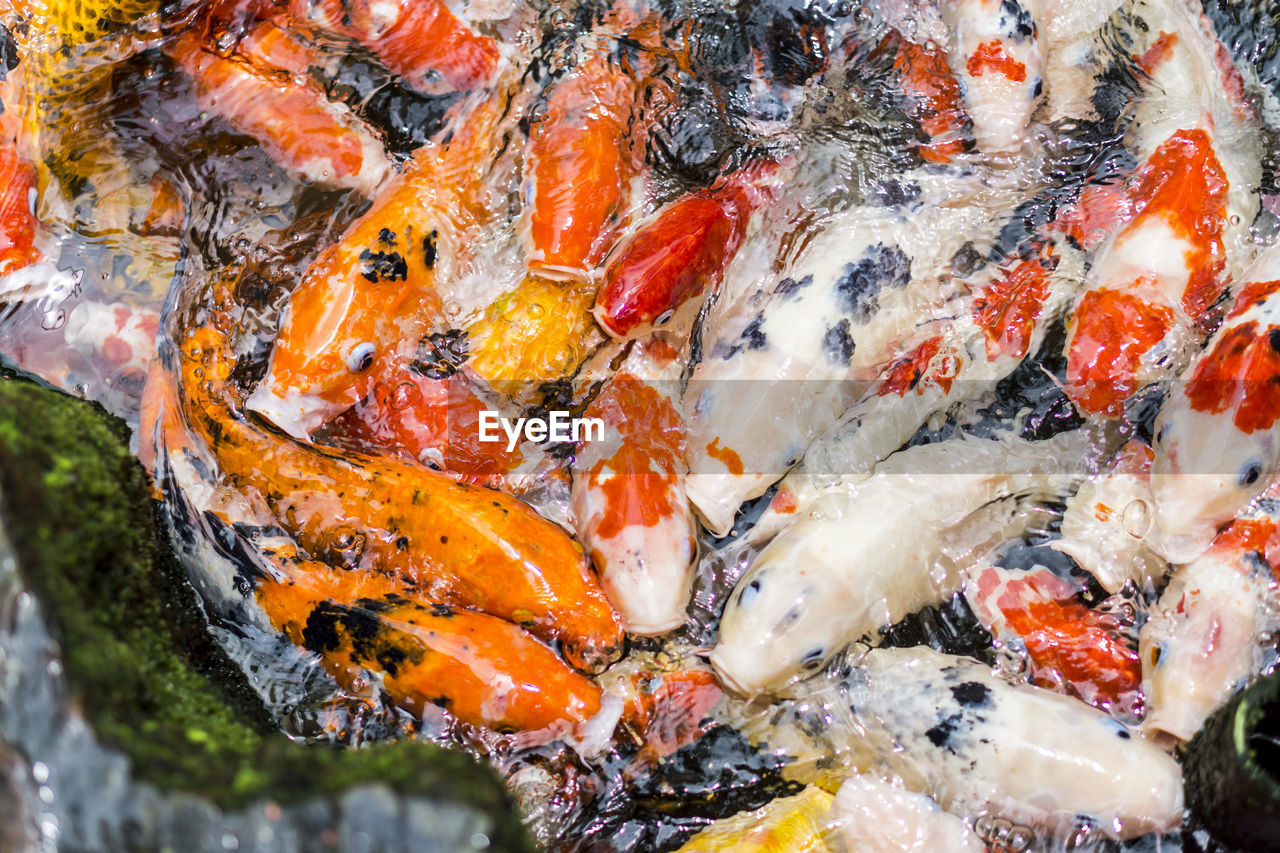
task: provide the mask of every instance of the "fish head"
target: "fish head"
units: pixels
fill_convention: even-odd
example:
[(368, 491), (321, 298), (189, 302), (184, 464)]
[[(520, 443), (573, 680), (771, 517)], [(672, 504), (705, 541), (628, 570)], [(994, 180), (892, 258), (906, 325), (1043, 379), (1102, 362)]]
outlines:
[(1280, 436), (1274, 428), (1246, 432), (1237, 428), (1230, 418), (1213, 416), (1177, 404), (1161, 413), (1155, 424), (1156, 445), (1151, 478), (1154, 518), (1148, 539), (1153, 548), (1174, 563), (1185, 563), (1206, 551), (1219, 529), (1249, 505), (1280, 474)]
[(718, 639), (709, 659), (723, 684), (740, 695), (751, 696), (782, 686), (797, 675), (803, 677), (817, 673), (846, 644), (835, 627), (846, 621), (850, 605), (844, 596), (830, 589), (819, 575), (771, 558), (767, 548), (731, 594), (721, 621)]

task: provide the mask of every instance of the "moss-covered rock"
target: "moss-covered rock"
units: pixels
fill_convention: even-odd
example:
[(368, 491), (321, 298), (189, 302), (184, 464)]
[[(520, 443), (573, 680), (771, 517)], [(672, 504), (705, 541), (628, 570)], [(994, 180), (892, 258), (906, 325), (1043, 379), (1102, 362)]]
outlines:
[(284, 805), (314, 799), (333, 802), (363, 782), (382, 783), (398, 793), (469, 811), (485, 817), (490, 850), (528, 850), (528, 839), (497, 779), (469, 757), (421, 742), (402, 742), (355, 750), (300, 745), (280, 735), (241, 674), (210, 636), (195, 593), (157, 535), (156, 514), (145, 473), (128, 451), (126, 425), (96, 406), (12, 377), (0, 376), (0, 513), (16, 553), (22, 581), (34, 594), (62, 649), (65, 674), (100, 742), (130, 757), (135, 778), (165, 791), (190, 792), (227, 811), (267, 799)]

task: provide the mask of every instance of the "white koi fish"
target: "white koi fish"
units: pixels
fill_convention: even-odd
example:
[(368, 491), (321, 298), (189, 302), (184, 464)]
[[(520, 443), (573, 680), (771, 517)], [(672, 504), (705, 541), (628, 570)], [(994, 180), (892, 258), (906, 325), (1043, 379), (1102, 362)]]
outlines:
[(604, 439), (581, 443), (571, 467), (573, 504), (580, 536), (596, 567), (608, 599), (617, 608), (627, 631), (639, 634), (660, 634), (681, 626), (686, 618), (696, 546), (694, 538), (695, 522), (684, 490), (686, 465), (679, 383), (683, 369), (676, 348), (659, 336), (638, 341), (624, 363), (586, 412), (586, 417), (604, 420)]
[(896, 747), (881, 758), (889, 770), (921, 780), (924, 787), (945, 809), (971, 812), (987, 806), (1006, 817), (1063, 834), (1071, 831), (1081, 818), (1097, 821), (1106, 833), (1122, 838), (1177, 827), (1182, 817), (1183, 798), (1180, 767), (1172, 757), (1104, 713), (1067, 696), (1036, 687), (1012, 685), (993, 675), (988, 667), (970, 659), (943, 654), (923, 646), (909, 649), (877, 649), (869, 651), (843, 688), (856, 718), (869, 728), (882, 729)]
[(1143, 730), (1189, 740), (1212, 713), (1224, 704), (1244, 680), (1259, 672), (1264, 659), (1264, 646), (1257, 638), (1280, 627), (1280, 596), (1272, 564), (1280, 554), (1280, 538), (1277, 534), (1277, 506), (1266, 499), (1260, 508), (1236, 519), (1215, 540), (1206, 553), (1176, 571), (1141, 631), (1139, 651), (1147, 709)]
[(711, 661), (722, 681), (741, 694), (752, 695), (780, 686), (799, 673), (813, 673), (859, 636), (895, 621), (925, 605), (940, 601), (960, 588), (965, 568), (949, 557), (946, 547), (954, 529), (984, 506), (1004, 498), (1032, 491), (1066, 491), (1073, 465), (1084, 452), (1089, 436), (1077, 431), (1040, 443), (990, 441), (968, 438), (910, 448), (886, 460), (876, 474), (854, 487), (829, 491), (813, 511), (784, 529), (758, 556), (728, 599)]

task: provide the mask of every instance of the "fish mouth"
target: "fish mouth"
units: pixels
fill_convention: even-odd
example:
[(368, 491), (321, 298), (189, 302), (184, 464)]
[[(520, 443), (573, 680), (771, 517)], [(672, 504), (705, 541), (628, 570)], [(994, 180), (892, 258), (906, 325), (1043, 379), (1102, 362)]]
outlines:
[(757, 688), (750, 688), (737, 678), (729, 669), (721, 652), (722, 647), (718, 646), (712, 650), (707, 659), (712, 666), (716, 676), (720, 683), (731, 692), (743, 698), (750, 698), (762, 692)]

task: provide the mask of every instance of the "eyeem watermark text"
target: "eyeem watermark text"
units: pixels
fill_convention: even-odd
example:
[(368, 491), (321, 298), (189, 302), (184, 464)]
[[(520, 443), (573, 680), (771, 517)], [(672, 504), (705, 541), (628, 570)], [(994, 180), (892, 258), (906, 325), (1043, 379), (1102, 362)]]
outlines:
[(575, 418), (565, 411), (551, 411), (546, 418), (535, 417), (511, 419), (503, 417), (496, 411), (484, 410), (479, 413), (478, 438), (481, 442), (500, 442), (505, 434), (507, 441), (507, 452), (513, 452), (522, 439), (535, 442), (549, 441), (562, 442), (595, 441), (604, 439), (605, 422), (599, 418)]

